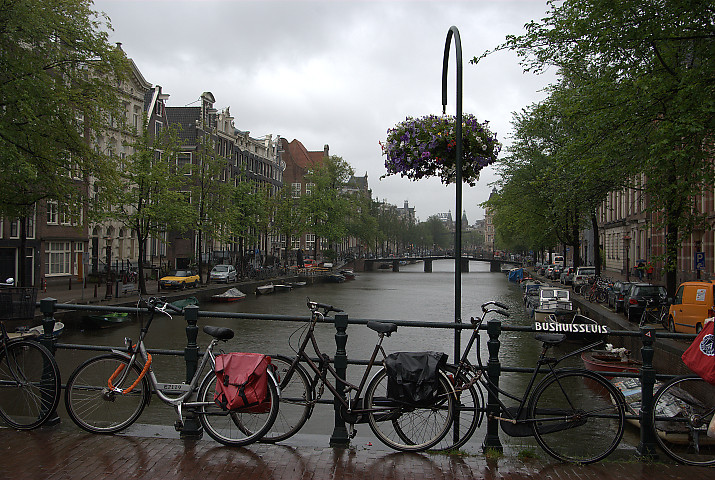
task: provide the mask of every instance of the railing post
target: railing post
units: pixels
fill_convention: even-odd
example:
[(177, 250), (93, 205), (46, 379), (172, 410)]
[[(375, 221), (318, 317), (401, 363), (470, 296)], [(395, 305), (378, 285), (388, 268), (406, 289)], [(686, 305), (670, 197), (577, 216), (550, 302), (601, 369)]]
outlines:
[(637, 452), (639, 456), (652, 459), (657, 458), (656, 448), (656, 444), (653, 432), (652, 416), (653, 404), (653, 393), (655, 382), (655, 370), (653, 366), (655, 331), (653, 327), (646, 326), (640, 329), (641, 333), (642, 347), (641, 351), (642, 361), (642, 367), (640, 372), (641, 392), (640, 429), (640, 442), (637, 448)]
[[(187, 345), (184, 351), (184, 355), (186, 366), (186, 384), (190, 383), (193, 378), (198, 366), (198, 347), (197, 343), (198, 329), (199, 307), (195, 305), (189, 305), (184, 308), (184, 314), (187, 324), (186, 329)], [(192, 411), (188, 411), (182, 428), (180, 434), (180, 438), (201, 438), (203, 434), (201, 423)]]
[[(500, 347), (501, 320), (492, 319), (487, 321), (487, 330), (489, 337), (487, 344), (489, 353), (489, 359), (487, 365), (487, 375), (491, 383), (498, 389), (501, 366), (498, 355)], [(487, 407), (487, 431), (482, 447), (483, 451), (490, 450), (504, 451), (499, 438), (499, 421), (493, 418), (500, 415), (500, 405), (498, 399), (498, 392), (494, 391), (488, 392)]]
[[(54, 315), (56, 311), (57, 300), (53, 298), (45, 298), (40, 301), (40, 310), (43, 315), (43, 333), (39, 338), (39, 342), (47, 348), (54, 357), (56, 349), (55, 346), (56, 340), (53, 335), (55, 323)], [(53, 412), (49, 419), (45, 424), (46, 426), (50, 426), (59, 424), (61, 420), (57, 413)], [(43, 380), (46, 379), (45, 374), (48, 370), (43, 369)]]
[(336, 381), (336, 386), (341, 398), (334, 398), (334, 408), (335, 412), (334, 429), (330, 439), (330, 446), (345, 446), (349, 445), (350, 441), (345, 422), (340, 414), (340, 410), (342, 406), (341, 400), (345, 401), (345, 395), (344, 390), (345, 384), (338, 379), (347, 377), (347, 356), (346, 347), (348, 336), (346, 331), (348, 324), (348, 315), (344, 313), (336, 313), (334, 323), (336, 330), (335, 338), (336, 346), (336, 353), (334, 357), (334, 365), (338, 378)]

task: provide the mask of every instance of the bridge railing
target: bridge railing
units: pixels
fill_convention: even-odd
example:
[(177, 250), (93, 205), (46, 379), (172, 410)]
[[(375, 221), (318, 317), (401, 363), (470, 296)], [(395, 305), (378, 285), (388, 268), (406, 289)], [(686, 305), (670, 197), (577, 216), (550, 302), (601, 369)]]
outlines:
[[(661, 332), (646, 326), (639, 331), (609, 330), (609, 336), (639, 338), (641, 343), (641, 356), (643, 364), (639, 374), (621, 372), (617, 376), (639, 378), (642, 386), (642, 406), (640, 416), (629, 416), (641, 422), (641, 436), (638, 452), (649, 459), (654, 455), (656, 442), (649, 424), (650, 419), (647, 413), (651, 411), (653, 403), (653, 390), (656, 380), (666, 380), (674, 376), (656, 372), (653, 366), (654, 343), (658, 337), (692, 340), (696, 335)], [(198, 321), (202, 318), (226, 318), (290, 322), (307, 322), (311, 318), (307, 316), (202, 311), (196, 306), (187, 306), (183, 314), (186, 321), (187, 347), (183, 350), (150, 349), (151, 354), (183, 356), (185, 360), (187, 382), (193, 377), (200, 354), (196, 342)], [(48, 333), (53, 331), (55, 321), (54, 314), (61, 310), (141, 313), (147, 310), (137, 308), (58, 304), (55, 299), (47, 298), (39, 302), (43, 317), (44, 334), (39, 338), (53, 353), (58, 349), (105, 351), (116, 349), (121, 350), (126, 347), (70, 344), (62, 343)], [(490, 320), (480, 328), (488, 333), (489, 357), (485, 367), (486, 373), (494, 378), (497, 385), (500, 376), (506, 373), (532, 374), (534, 369), (526, 367), (502, 365), (499, 356), (501, 332), (535, 332), (533, 326), (504, 325), (498, 320)], [(350, 325), (367, 325), (368, 319), (349, 319), (347, 314), (337, 314), (334, 319), (326, 318), (327, 322), (334, 323), (336, 330), (336, 352), (332, 360), (337, 372), (341, 377), (346, 378), (348, 364), (366, 365), (368, 360), (348, 360), (346, 328)], [(471, 324), (394, 320), (385, 320), (402, 327), (457, 330), (472, 329)], [(498, 421), (490, 418), (487, 432), (482, 448), (500, 448)], [(349, 444), (346, 427), (337, 417), (330, 445)], [(338, 399), (320, 401), (338, 407)], [(493, 402), (485, 406), (487, 411), (499, 406)]]

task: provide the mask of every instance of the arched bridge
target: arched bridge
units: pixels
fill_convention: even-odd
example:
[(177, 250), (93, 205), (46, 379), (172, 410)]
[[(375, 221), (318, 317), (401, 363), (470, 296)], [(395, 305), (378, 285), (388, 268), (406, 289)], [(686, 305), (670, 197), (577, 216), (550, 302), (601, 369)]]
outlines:
[[(455, 256), (424, 256), (412, 257), (396, 257), (365, 259), (358, 259), (354, 261), (356, 271), (373, 271), (377, 269), (390, 269), (394, 272), (398, 272), (401, 264), (417, 261), (424, 261), (424, 272), (432, 272), (432, 262), (438, 260), (454, 260)], [(462, 272), (469, 272), (469, 263), (473, 261), (490, 262), (490, 272), (500, 272), (502, 268), (502, 264), (517, 266), (521, 265), (521, 262), (497, 258), (487, 257), (467, 256), (463, 255), (461, 258), (461, 268)]]

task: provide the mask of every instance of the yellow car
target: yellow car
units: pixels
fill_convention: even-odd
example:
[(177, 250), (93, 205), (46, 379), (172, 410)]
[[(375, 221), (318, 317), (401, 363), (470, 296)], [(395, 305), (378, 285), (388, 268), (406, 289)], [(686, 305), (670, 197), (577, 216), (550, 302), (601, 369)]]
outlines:
[(159, 289), (183, 289), (188, 286), (196, 288), (199, 284), (200, 280), (199, 276), (190, 270), (175, 270), (170, 272), (159, 280)]

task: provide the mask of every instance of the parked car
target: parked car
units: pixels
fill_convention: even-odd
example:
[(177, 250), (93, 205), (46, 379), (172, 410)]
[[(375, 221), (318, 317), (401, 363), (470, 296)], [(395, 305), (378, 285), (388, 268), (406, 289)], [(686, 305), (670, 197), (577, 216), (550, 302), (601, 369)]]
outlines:
[(551, 272), (551, 277), (549, 277), (553, 280), (559, 280), (560, 278), (561, 273), (564, 269), (563, 265), (556, 264)]
[(659, 306), (666, 301), (667, 294), (665, 287), (661, 286), (644, 283), (634, 283), (631, 287), (627, 295), (624, 300), (624, 310), (629, 321), (639, 322), (641, 315), (647, 304), (648, 300), (656, 301)]
[(234, 266), (229, 264), (221, 264), (213, 267), (210, 273), (210, 281), (215, 282), (220, 282), (224, 283), (235, 282), (237, 277), (237, 272)]
[(173, 270), (159, 280), (159, 290), (166, 289), (183, 289), (188, 286), (196, 288), (200, 282), (199, 276), (190, 270)]
[(620, 281), (616, 281), (613, 285), (608, 291), (608, 299), (607, 297), (608, 306), (614, 309), (615, 313), (624, 310), (624, 301), (628, 293), (633, 282)]
[(703, 326), (706, 318), (715, 317), (714, 284), (710, 282), (703, 282), (693, 281), (682, 283), (678, 289), (669, 310), (668, 323), (668, 327), (671, 332), (699, 333)]
[(562, 271), (559, 279), (561, 284), (566, 285), (568, 285), (572, 283), (573, 279), (573, 275), (575, 271), (575, 268), (571, 266), (567, 267), (565, 267)]
[(548, 265), (545, 270), (544, 272), (544, 276), (547, 278), (551, 278), (551, 274), (553, 270), (555, 267), (555, 265)]
[(592, 281), (595, 277), (595, 266), (587, 266), (585, 267), (578, 267), (574, 275), (572, 282), (574, 290)]

